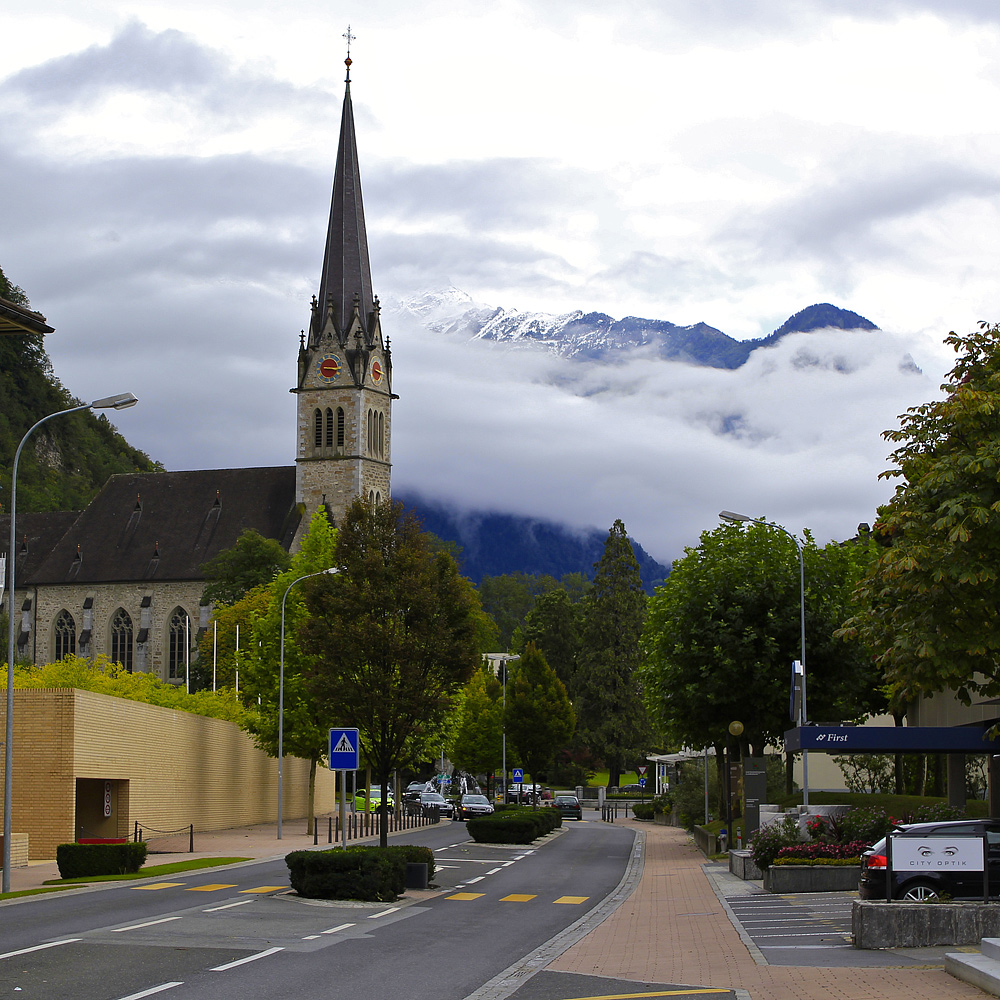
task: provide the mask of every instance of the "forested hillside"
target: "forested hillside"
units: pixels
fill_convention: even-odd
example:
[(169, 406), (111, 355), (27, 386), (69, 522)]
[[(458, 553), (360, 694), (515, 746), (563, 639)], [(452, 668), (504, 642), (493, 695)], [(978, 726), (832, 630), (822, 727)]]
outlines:
[[(18, 511), (81, 510), (113, 473), (161, 470), (161, 466), (127, 443), (103, 414), (84, 411), (54, 420), (37, 430), (22, 452), (18, 475)], [(14, 454), (24, 433), (41, 417), (81, 403), (56, 378), (41, 335), (0, 335), (0, 502), (4, 511), (9, 510), (9, 492)], [(29, 307), (27, 295), (0, 271), (0, 298)]]

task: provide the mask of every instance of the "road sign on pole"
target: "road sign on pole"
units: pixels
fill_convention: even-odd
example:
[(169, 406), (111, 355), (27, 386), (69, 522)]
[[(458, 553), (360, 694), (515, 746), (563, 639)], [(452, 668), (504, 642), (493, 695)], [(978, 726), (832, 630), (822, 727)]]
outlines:
[(524, 777), (524, 773), (523, 768), (512, 768), (512, 783), (523, 783)]
[(329, 729), (329, 766), (331, 770), (353, 771), (359, 769), (359, 730), (355, 728)]
[(648, 780), (644, 777), (640, 777), (639, 780), (639, 784), (641, 788), (645, 788), (646, 786), (646, 780)]
[(636, 769), (637, 773), (641, 776), (645, 775), (649, 765), (639, 765)]

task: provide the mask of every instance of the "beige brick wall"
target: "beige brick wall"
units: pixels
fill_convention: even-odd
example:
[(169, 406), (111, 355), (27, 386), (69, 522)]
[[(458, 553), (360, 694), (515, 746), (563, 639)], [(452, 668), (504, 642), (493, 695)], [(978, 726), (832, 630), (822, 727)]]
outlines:
[[(275, 821), (277, 812), (277, 762), (255, 747), (250, 737), (232, 723), (85, 691), (60, 689), (16, 691), (14, 713), (13, 832), (28, 834), (32, 860), (54, 858), (56, 845), (77, 839), (77, 778), (115, 782), (115, 805), (127, 814), (114, 816), (115, 831), (131, 831), (135, 821), (158, 830), (176, 830), (193, 823), (196, 832)], [(284, 819), (305, 818), (308, 810), (308, 761), (285, 757), (283, 781)], [(322, 767), (317, 769), (315, 812), (322, 815), (335, 805), (333, 773)], [(6, 724), (0, 707), (0, 724)]]

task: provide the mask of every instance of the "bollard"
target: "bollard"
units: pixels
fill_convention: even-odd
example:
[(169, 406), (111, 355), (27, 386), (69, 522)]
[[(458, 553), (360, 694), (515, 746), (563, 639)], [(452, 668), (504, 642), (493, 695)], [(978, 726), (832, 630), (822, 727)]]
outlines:
[(313, 818), (314, 834), (314, 846), (318, 844), (318, 817), (314, 816)]
[(328, 843), (333, 843), (333, 819), (332, 814), (328, 819), (329, 823), (328, 834)]
[(193, 824), (191, 824), (189, 830), (189, 853), (194, 853), (193, 830)]

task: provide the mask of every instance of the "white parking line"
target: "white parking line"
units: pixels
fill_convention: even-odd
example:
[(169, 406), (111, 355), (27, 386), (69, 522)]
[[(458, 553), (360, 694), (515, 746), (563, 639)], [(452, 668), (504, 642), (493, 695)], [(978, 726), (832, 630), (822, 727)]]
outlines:
[(264, 951), (211, 969), (210, 971), (226, 971), (235, 967), (243, 965), (271, 955), (284, 950), (282, 947), (274, 947)]
[(141, 998), (147, 997), (166, 990), (184, 984), (181, 982), (169, 982), (119, 999), (122, 1000), (141, 1000)]
[(79, 942), (83, 939), (75, 938), (73, 939), (66, 939), (30, 947), (2, 954), (0, 954), (0, 959), (18, 956), (66, 944)]
[(111, 933), (119, 933), (156, 925), (181, 919), (181, 916), (173, 916), (129, 926), (115, 929), (112, 929)]

